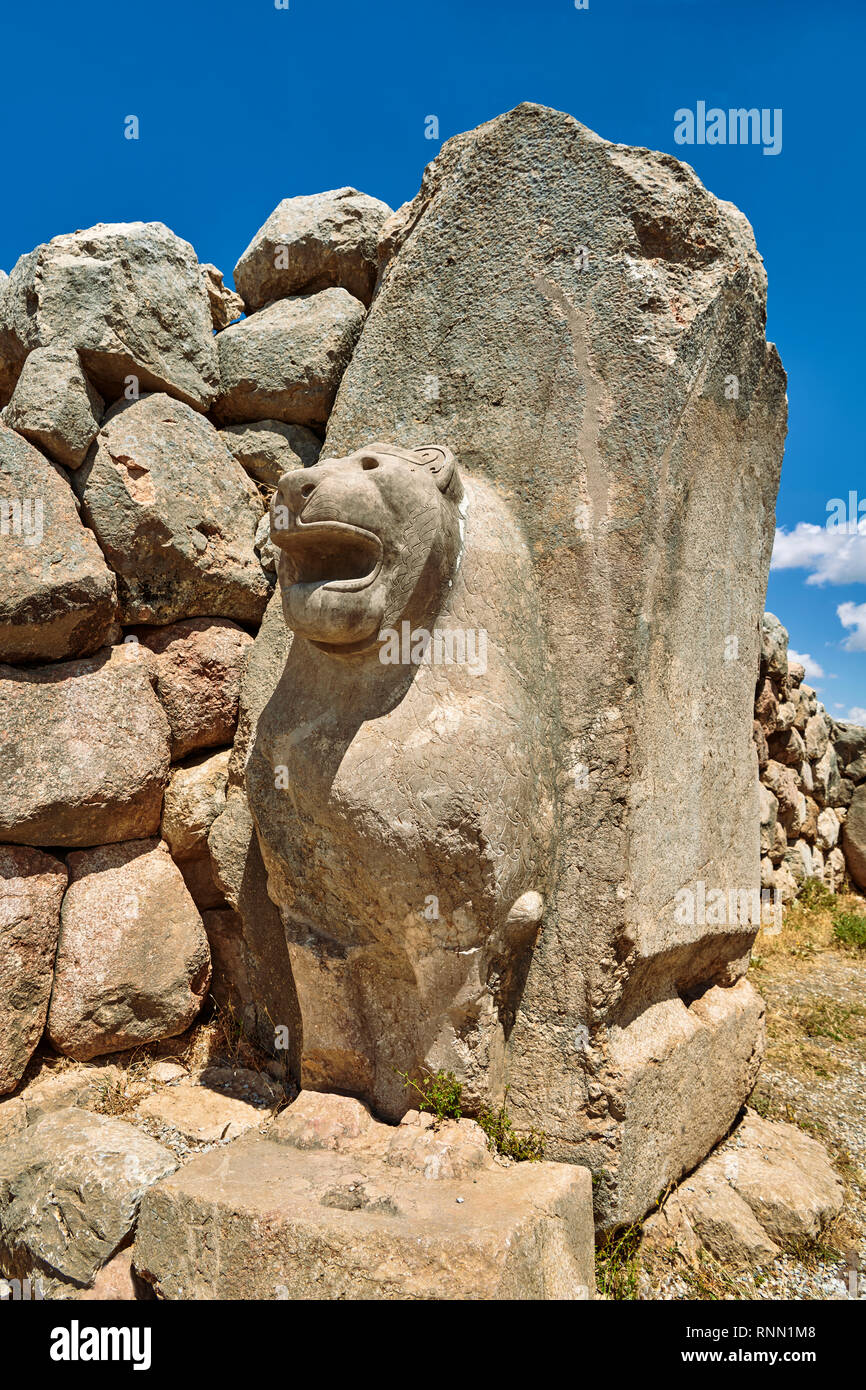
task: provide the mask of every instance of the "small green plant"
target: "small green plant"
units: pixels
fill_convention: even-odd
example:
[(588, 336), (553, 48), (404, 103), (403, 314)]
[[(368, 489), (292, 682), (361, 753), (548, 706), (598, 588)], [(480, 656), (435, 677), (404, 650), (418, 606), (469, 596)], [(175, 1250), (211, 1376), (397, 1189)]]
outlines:
[(514, 1129), (506, 1107), (507, 1095), (507, 1087), (502, 1105), (498, 1109), (492, 1110), (486, 1107), (482, 1109), (477, 1118), (477, 1122), (487, 1135), (489, 1147), (495, 1152), (519, 1161), (540, 1161), (544, 1156), (546, 1136), (533, 1128), (526, 1132), (518, 1133)]
[(805, 907), (820, 909), (832, 908), (835, 904), (836, 898), (819, 877), (808, 877), (804, 882), (797, 896), (797, 903)]
[(846, 1041), (857, 1037), (862, 1030), (861, 1020), (866, 1012), (861, 1006), (846, 1006), (827, 996), (815, 996), (809, 1001), (793, 1010), (793, 1019), (807, 1035), (813, 1037), (826, 1037), (837, 1042)]
[(638, 1299), (641, 1267), (639, 1250), (642, 1232), (639, 1224), (635, 1224), (608, 1238), (596, 1251), (596, 1281), (599, 1293), (609, 1300), (622, 1301)]
[(847, 949), (861, 951), (866, 949), (866, 917), (855, 913), (847, 912), (838, 912), (834, 915), (833, 928), (834, 936), (837, 942)]
[(428, 1073), (415, 1080), (406, 1072), (397, 1072), (405, 1088), (413, 1090), (419, 1098), (418, 1110), (432, 1113), (437, 1123), (449, 1118), (459, 1120), (462, 1115), (462, 1086), (452, 1072), (440, 1071)]

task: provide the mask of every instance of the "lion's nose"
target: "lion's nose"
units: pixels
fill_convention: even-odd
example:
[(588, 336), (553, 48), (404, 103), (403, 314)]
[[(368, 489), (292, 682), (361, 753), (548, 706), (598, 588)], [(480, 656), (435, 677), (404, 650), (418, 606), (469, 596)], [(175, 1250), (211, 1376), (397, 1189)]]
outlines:
[(296, 517), (300, 515), (319, 483), (320, 477), (315, 467), (300, 468), (284, 474), (278, 485), (276, 500), (290, 511)]

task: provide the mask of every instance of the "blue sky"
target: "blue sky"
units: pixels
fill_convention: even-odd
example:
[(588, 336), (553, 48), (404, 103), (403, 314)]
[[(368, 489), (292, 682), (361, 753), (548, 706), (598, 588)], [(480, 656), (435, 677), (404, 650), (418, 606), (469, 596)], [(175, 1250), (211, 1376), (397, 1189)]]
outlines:
[[(813, 680), (832, 714), (866, 708), (866, 538), (824, 531), (828, 501), (866, 490), (859, 413), (863, 372), (864, 266), (860, 136), (864, 11), (860, 0), (816, 4), (811, 0), (592, 0), (580, 11), (571, 0), (401, 0), (292, 0), (281, 10), (270, 0), (151, 0), (139, 7), (94, 0), (84, 8), (47, 0), (4, 16), (0, 115), (4, 137), (0, 263), (7, 271), (19, 255), (51, 236), (101, 221), (162, 220), (194, 244), (200, 256), (229, 272), (253, 234), (281, 197), (352, 184), (396, 206), (413, 194), (440, 141), (425, 139), (425, 117), (437, 115), (441, 141), (527, 99), (566, 109), (606, 138), (666, 150), (688, 160), (712, 192), (737, 204), (751, 220), (769, 275), (769, 336), (777, 342), (789, 375), (790, 429), (777, 518), (787, 537), (779, 551), (787, 566), (771, 574), (768, 605), (790, 629), (792, 646), (824, 672)], [(676, 145), (674, 112), (703, 100), (708, 107), (782, 108), (782, 152), (765, 156), (759, 146)], [(139, 116), (140, 140), (123, 139), (124, 118)]]

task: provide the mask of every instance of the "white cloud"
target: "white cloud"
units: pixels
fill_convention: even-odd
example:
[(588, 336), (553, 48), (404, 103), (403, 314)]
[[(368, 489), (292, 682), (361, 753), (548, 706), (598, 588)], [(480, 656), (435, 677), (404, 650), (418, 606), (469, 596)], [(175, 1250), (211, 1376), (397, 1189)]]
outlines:
[(805, 677), (807, 680), (824, 678), (825, 672), (818, 662), (814, 661), (809, 654), (800, 654), (789, 647), (788, 652), (789, 662), (795, 662), (801, 665), (805, 668)]
[(846, 651), (866, 651), (866, 603), (858, 604), (848, 601), (837, 606), (837, 614), (843, 627), (854, 629), (841, 645)]
[(859, 707), (852, 707), (849, 711), (846, 717), (846, 722), (862, 725), (866, 726), (866, 709)]
[(866, 582), (866, 528), (852, 535), (842, 528), (828, 528), (807, 522), (798, 522), (790, 533), (781, 528), (776, 533), (771, 564), (773, 570), (805, 568), (810, 571), (805, 583), (814, 585)]

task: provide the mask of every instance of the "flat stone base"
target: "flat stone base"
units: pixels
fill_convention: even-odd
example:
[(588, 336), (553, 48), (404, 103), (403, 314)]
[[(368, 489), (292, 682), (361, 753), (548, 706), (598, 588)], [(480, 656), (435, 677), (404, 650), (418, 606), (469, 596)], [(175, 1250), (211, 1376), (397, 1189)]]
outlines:
[(594, 1297), (592, 1191), (589, 1171), (575, 1165), (546, 1162), (506, 1164), (489, 1154), (483, 1132), (471, 1121), (446, 1121), (435, 1127), (429, 1117), (412, 1111), (398, 1127), (376, 1123), (360, 1102), (342, 1097), (305, 1092), (264, 1134), (248, 1135), (193, 1160), (182, 1171), (151, 1189), (143, 1205), (134, 1250), (134, 1266), (162, 1298), (174, 1300), (293, 1299), (588, 1299)]

